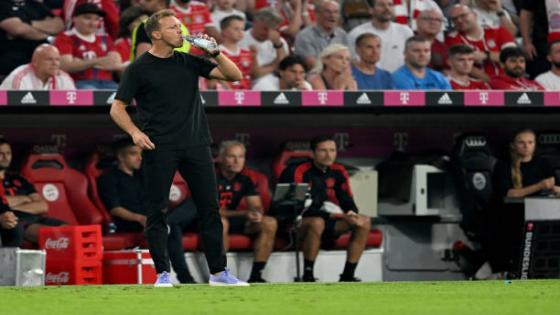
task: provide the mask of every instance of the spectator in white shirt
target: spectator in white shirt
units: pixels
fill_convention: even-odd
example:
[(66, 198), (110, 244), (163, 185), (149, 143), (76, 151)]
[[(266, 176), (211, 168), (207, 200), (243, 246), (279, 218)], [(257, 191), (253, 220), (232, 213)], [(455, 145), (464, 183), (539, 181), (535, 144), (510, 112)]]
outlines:
[(473, 11), (477, 14), (477, 18), (478, 22), (482, 27), (489, 28), (497, 28), (501, 26), (508, 30), (512, 36), (516, 36), (517, 32), (517, 28), (513, 22), (511, 17), (509, 13), (504, 9), (502, 5), (501, 0), (475, 0), (474, 2)]
[(49, 44), (42, 44), (35, 49), (33, 53), (31, 63), (20, 66), (12, 71), (6, 78), (0, 86), (0, 90), (75, 90), (74, 80), (68, 74), (60, 69), (60, 54), (57, 48)]
[(355, 49), (355, 43), (357, 38), (364, 33), (371, 33), (380, 37), (382, 50), (378, 66), (390, 72), (393, 72), (404, 64), (404, 57), (403, 53), (406, 40), (414, 34), (408, 26), (393, 22), (394, 14), (393, 0), (371, 0), (372, 4), (370, 11), (372, 15), (372, 21), (358, 26), (351, 31), (348, 37), (348, 41), (354, 57), (356, 56)]
[(552, 42), (549, 46), (549, 50), (547, 58), (551, 65), (551, 70), (540, 75), (536, 77), (535, 81), (539, 83), (548, 91), (560, 91), (560, 40)]
[(307, 69), (304, 59), (302, 57), (295, 55), (290, 55), (282, 60), (279, 64), (276, 72), (277, 76), (270, 76), (263, 80), (259, 81), (259, 83), (253, 86), (253, 90), (265, 91), (288, 90), (312, 90), (311, 84), (305, 80)]
[(256, 54), (257, 69), (253, 74), (253, 87), (260, 80), (268, 76), (272, 76), (280, 61), (288, 55), (288, 46), (286, 41), (281, 37), (279, 32), (276, 30), (283, 21), (283, 19), (275, 9), (269, 8), (264, 8), (257, 11), (253, 18), (253, 27), (245, 32), (243, 39), (239, 44), (240, 48), (255, 50)]
[(211, 14), (212, 20), (216, 29), (221, 32), (220, 22), (225, 18), (230, 16), (235, 15), (239, 16), (247, 21), (245, 13), (234, 8), (237, 1), (235, 0), (215, 0), (215, 6)]

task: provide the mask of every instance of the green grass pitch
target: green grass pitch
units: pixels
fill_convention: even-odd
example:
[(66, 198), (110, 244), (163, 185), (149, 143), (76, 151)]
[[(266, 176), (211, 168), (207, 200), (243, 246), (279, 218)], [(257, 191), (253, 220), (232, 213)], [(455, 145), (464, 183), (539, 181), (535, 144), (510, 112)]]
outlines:
[(280, 314), (284, 315), (309, 314), (345, 314), (451, 315), (467, 314), (472, 315), (531, 314), (540, 315), (560, 315), (560, 281), (495, 281), (481, 282), (466, 281), (462, 282), (398, 282), (343, 284), (267, 284), (236, 288), (210, 287), (206, 285), (190, 285), (156, 289), (150, 286), (76, 286), (29, 288), (0, 288), (0, 315), (28, 314), (45, 315), (88, 314), (95, 315), (116, 314), (120, 315), (133, 314), (181, 315), (194, 314)]

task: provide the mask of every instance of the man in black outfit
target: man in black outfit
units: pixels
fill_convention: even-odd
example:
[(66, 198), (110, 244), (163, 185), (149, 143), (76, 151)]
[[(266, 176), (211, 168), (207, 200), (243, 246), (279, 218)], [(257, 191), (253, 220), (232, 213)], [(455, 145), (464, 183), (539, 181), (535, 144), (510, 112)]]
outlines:
[(98, 179), (97, 183), (99, 196), (101, 200), (114, 219), (116, 227), (116, 232), (142, 232), (146, 224), (146, 211), (143, 200), (144, 192), (144, 186), (140, 172), (142, 157), (142, 149), (134, 144), (131, 139), (127, 138), (116, 141), (114, 145), (114, 150), (117, 161), (117, 165), (109, 170)]
[[(201, 102), (198, 86), (199, 76), (212, 79), (231, 81), (242, 80), (242, 74), (233, 62), (217, 50), (205, 51), (216, 63), (206, 59), (173, 50), (182, 46), (181, 23), (171, 11), (163, 10), (154, 14), (146, 21), (145, 30), (153, 42), (150, 50), (135, 60), (125, 71), (110, 112), (112, 119), (131, 136), (135, 144), (143, 149), (143, 168), (146, 191), (145, 199), (147, 212), (147, 220), (145, 232), (149, 245), (150, 252), (158, 274), (157, 287), (172, 287), (168, 274), (170, 266), (167, 244), (168, 230), (166, 219), (169, 191), (175, 171), (179, 171), (189, 184), (198, 213), (202, 241), (210, 271), (210, 285), (249, 285), (231, 275), (226, 267), (226, 259), (222, 238), (223, 227), (220, 218), (217, 196), (216, 177), (209, 146), (211, 141), (206, 117)], [(125, 109), (132, 99), (136, 100), (140, 130), (132, 121)], [(204, 37), (208, 40), (215, 42), (214, 38)]]
[(288, 166), (281, 175), (279, 182), (286, 183), (310, 183), (312, 203), (304, 213), (301, 227), (303, 238), (304, 268), (303, 281), (310, 282), (316, 281), (313, 274), (314, 264), (321, 246), (325, 248), (332, 248), (336, 239), (345, 232), (352, 231), (352, 237), (347, 249), (347, 260), (343, 272), (340, 276), (340, 281), (349, 282), (360, 281), (353, 275), (366, 245), (371, 225), (369, 218), (358, 214), (358, 210), (353, 198), (349, 183), (349, 176), (343, 165), (335, 163), (337, 152), (335, 141), (331, 137), (322, 136), (311, 139), (311, 148), (313, 152), (313, 159), (302, 163)]
[(0, 186), (0, 247), (19, 247), (23, 238), (23, 225), (18, 222), (18, 218), (10, 208), (9, 209), (8, 203), (4, 196), (4, 191), (2, 186)]

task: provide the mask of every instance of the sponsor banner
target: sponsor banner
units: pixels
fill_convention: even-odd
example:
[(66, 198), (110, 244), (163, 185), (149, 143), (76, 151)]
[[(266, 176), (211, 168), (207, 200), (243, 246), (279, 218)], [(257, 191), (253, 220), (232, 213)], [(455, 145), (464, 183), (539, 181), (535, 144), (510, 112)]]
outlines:
[(544, 92), (544, 106), (547, 106), (556, 107), (560, 106), (560, 92)]
[(425, 92), (421, 91), (384, 91), (384, 106), (399, 106), (410, 107), (425, 106), (426, 102), (425, 101)]
[(218, 92), (218, 102), (219, 106), (231, 106), (244, 107), (261, 106), (261, 97), (260, 92), (254, 91), (250, 91), (241, 90), (237, 91), (222, 91)]
[(78, 90), (74, 91), (50, 91), (50, 106), (93, 106), (93, 91), (85, 91)]
[(317, 106), (336, 107), (340, 107), (344, 106), (344, 91), (302, 91), (302, 106)]
[(344, 106), (357, 107), (383, 106), (383, 92), (351, 92), (344, 92)]
[(505, 102), (506, 106), (528, 107), (529, 106), (542, 106), (544, 100), (543, 93), (539, 92), (526, 92), (521, 91), (517, 92), (505, 92)]
[(7, 92), (5, 91), (0, 91), (0, 106), (1, 106), (7, 105), (8, 101), (7, 103)]
[(302, 105), (301, 94), (299, 91), (268, 91), (264, 92), (261, 92), (262, 104), (263, 106), (282, 107), (289, 107), (300, 106)]
[(426, 93), (426, 106), (464, 106), (463, 93), (461, 92), (437, 91), (436, 91), (430, 91)]
[(40, 106), (49, 106), (49, 91), (7, 91), (8, 105), (19, 105)]
[(200, 94), (202, 105), (206, 107), (214, 107), (218, 106), (218, 93), (215, 91), (200, 91)]
[(464, 106), (505, 106), (504, 91), (480, 91), (468, 91), (464, 92)]
[(99, 106), (111, 106), (114, 100), (116, 95), (116, 91), (106, 90), (97, 90), (93, 91), (93, 97), (94, 105)]

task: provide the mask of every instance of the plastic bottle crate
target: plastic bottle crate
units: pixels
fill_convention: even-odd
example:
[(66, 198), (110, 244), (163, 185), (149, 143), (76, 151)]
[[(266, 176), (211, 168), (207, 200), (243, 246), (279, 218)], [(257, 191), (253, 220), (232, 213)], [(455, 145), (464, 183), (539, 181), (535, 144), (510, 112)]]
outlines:
[(53, 258), (76, 259), (87, 259), (102, 260), (103, 251), (101, 229), (100, 225), (88, 225), (86, 226), (68, 226), (41, 228), (39, 232), (39, 247), (46, 250), (47, 254), (47, 259)]
[(75, 285), (98, 284), (102, 284), (102, 262), (99, 260), (73, 260), (52, 258), (48, 258), (46, 264), (45, 285)]
[(156, 278), (156, 273), (151, 256), (147, 250), (119, 250), (117, 251), (105, 251), (103, 259), (103, 282), (106, 284), (151, 284), (155, 282)]

